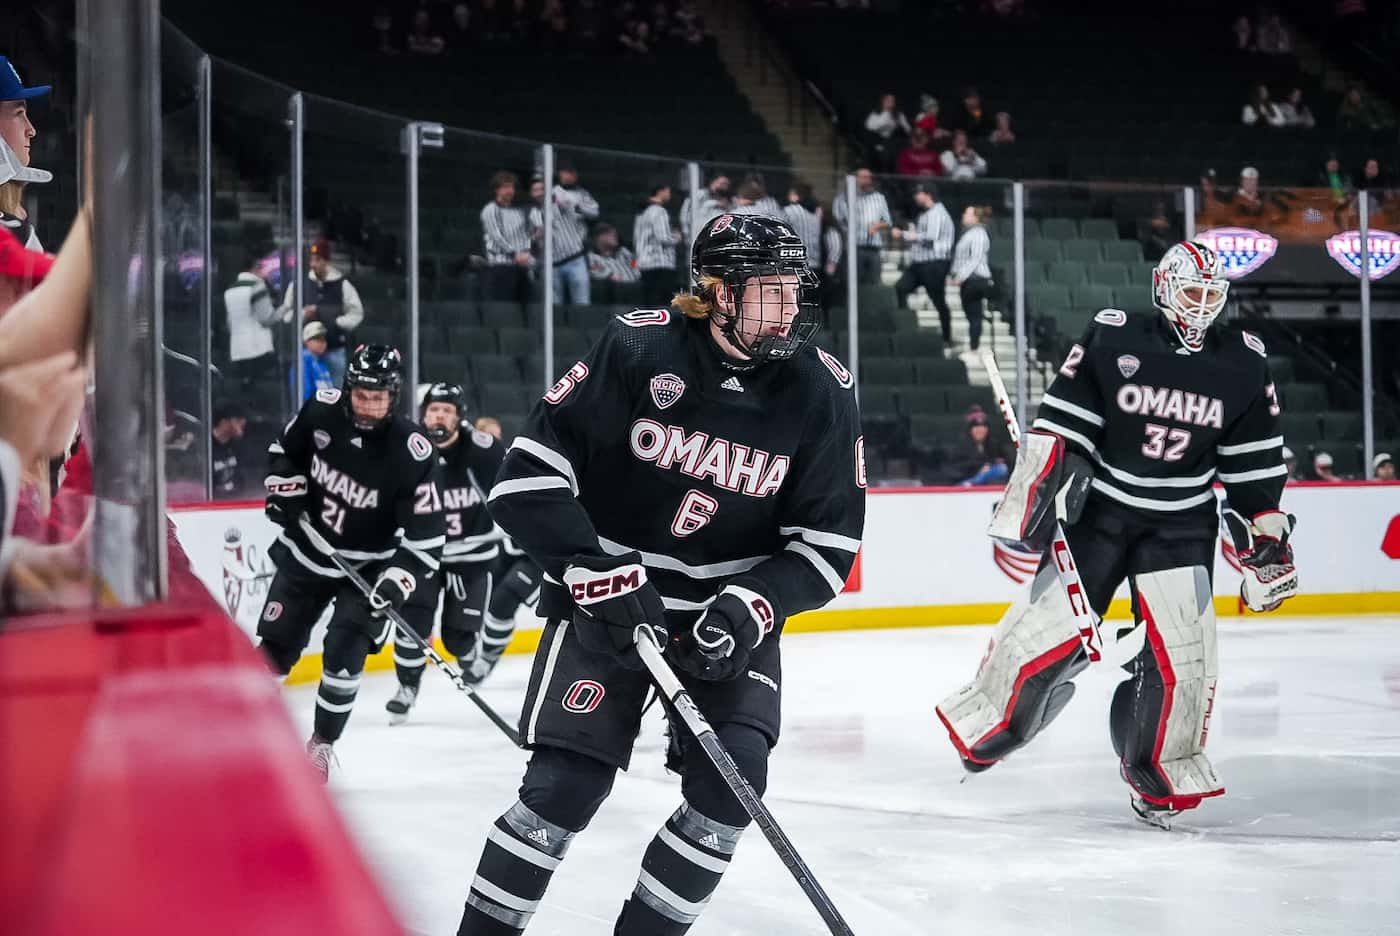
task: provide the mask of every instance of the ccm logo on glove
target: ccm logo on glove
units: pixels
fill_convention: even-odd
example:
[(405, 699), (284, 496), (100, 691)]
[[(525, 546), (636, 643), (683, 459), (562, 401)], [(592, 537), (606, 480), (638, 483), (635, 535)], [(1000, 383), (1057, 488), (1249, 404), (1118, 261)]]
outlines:
[(577, 569), (570, 570), (572, 574), (568, 576), (571, 596), (578, 605), (587, 605), (628, 594), (639, 589), (646, 581), (645, 571), (640, 565), (622, 566), (624, 567), (593, 577), (585, 578), (579, 575)]

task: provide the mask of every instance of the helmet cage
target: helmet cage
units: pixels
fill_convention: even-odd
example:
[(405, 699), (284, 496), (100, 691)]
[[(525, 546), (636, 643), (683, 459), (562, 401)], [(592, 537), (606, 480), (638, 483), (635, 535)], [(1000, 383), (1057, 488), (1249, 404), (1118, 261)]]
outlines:
[[(362, 345), (357, 347), (346, 371), (343, 383), (343, 404), (349, 418), (356, 430), (363, 432), (371, 432), (384, 428), (390, 421), (397, 403), (402, 380), (400, 365), (401, 359), (397, 350), (386, 346)], [(388, 403), (382, 416), (372, 418), (362, 417), (356, 413), (353, 402), (354, 389), (385, 390), (389, 393)]]
[[(732, 314), (720, 310), (717, 301), (712, 317), (727, 341), (746, 355), (748, 360), (733, 367), (747, 369), (768, 362), (786, 360), (796, 356), (813, 338), (820, 324), (819, 281), (804, 262), (752, 262), (730, 267), (720, 276), (733, 307)], [(743, 295), (746, 284), (756, 278), (762, 283), (766, 278), (794, 275), (798, 281), (797, 312), (787, 326), (786, 334), (764, 334), (772, 324), (783, 324), (783, 302), (769, 303), (760, 298), (757, 302), (744, 303)], [(747, 323), (754, 337), (746, 339), (740, 334), (741, 326)]]
[[(1202, 245), (1191, 242), (1184, 242), (1170, 249), (1153, 273), (1153, 303), (1163, 314), (1185, 346), (1192, 351), (1199, 351), (1204, 345), (1206, 333), (1223, 309), (1228, 295), (1229, 281), (1224, 276), (1217, 255)], [(1187, 291), (1199, 291), (1191, 296)]]
[(449, 431), (445, 426), (423, 426), (425, 432), (431, 441), (438, 445), (447, 441), (459, 430), (467, 415), (466, 396), (464, 389), (458, 384), (440, 382), (432, 385), (425, 393), (421, 402), (419, 417), (420, 424), (426, 417), (426, 411), (431, 403), (445, 403), (453, 405), (456, 414), (457, 424)]

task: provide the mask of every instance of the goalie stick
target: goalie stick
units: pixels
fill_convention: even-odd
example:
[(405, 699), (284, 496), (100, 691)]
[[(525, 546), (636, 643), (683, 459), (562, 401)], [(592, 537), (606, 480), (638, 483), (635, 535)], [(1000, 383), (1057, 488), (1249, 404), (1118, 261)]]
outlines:
[(634, 637), (639, 655), (654, 680), (661, 695), (679, 715), (716, 769), (788, 869), (834, 936), (854, 936), (853, 932), (751, 785), (747, 781), (711, 726), (662, 656), (662, 652), (650, 627), (642, 625), (635, 628)]
[[(1101, 618), (1091, 607), (1068, 542), (1062, 520), (1064, 503), (1057, 498), (1056, 508), (1057, 518), (1050, 548), (1060, 584), (1064, 590), (1084, 648), (1090, 660), (1096, 662), (1102, 659)], [(1019, 448), (1021, 430), (1005, 384), (993, 355), (989, 350), (984, 350), (981, 358), (1012, 442)]]
[[(432, 642), (418, 635), (398, 612), (390, 606), (383, 609), (399, 633), (421, 648), (440, 670), (444, 672), (458, 689), (467, 695), (489, 720), (507, 736), (516, 747), (523, 747), (518, 734), (464, 679), (460, 671), (439, 654)], [(312, 545), (331, 560), (349, 579), (356, 588), (368, 599), (374, 590), (356, 568), (327, 542), (312, 525), (306, 515), (302, 514), (299, 519), (299, 525)]]

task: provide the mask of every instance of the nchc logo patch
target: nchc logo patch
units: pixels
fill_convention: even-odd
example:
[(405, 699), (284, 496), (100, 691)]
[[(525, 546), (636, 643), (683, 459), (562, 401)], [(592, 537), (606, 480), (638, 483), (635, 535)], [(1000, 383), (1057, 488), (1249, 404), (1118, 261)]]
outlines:
[(1244, 276), (1259, 268), (1276, 254), (1278, 246), (1277, 238), (1253, 229), (1234, 227), (1220, 227), (1198, 233), (1195, 239), (1214, 249), (1222, 261), (1224, 273), (1227, 279), (1236, 279)]
[(668, 373), (655, 376), (650, 380), (650, 394), (656, 406), (663, 410), (675, 404), (681, 397), (686, 387), (684, 380), (673, 374)]
[[(1377, 281), (1393, 272), (1400, 263), (1400, 236), (1387, 231), (1373, 229), (1368, 232), (1367, 245), (1369, 276), (1370, 281)], [(1361, 276), (1361, 239), (1359, 231), (1353, 230), (1334, 235), (1326, 240), (1327, 253), (1353, 276)]]

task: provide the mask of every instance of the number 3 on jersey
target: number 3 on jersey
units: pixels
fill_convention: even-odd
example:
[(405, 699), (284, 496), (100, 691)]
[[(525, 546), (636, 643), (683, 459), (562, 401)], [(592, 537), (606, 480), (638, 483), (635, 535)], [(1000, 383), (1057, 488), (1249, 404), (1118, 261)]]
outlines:
[(700, 491), (691, 488), (684, 496), (670, 528), (676, 537), (685, 537), (700, 530), (710, 522), (719, 506), (716, 499)]

